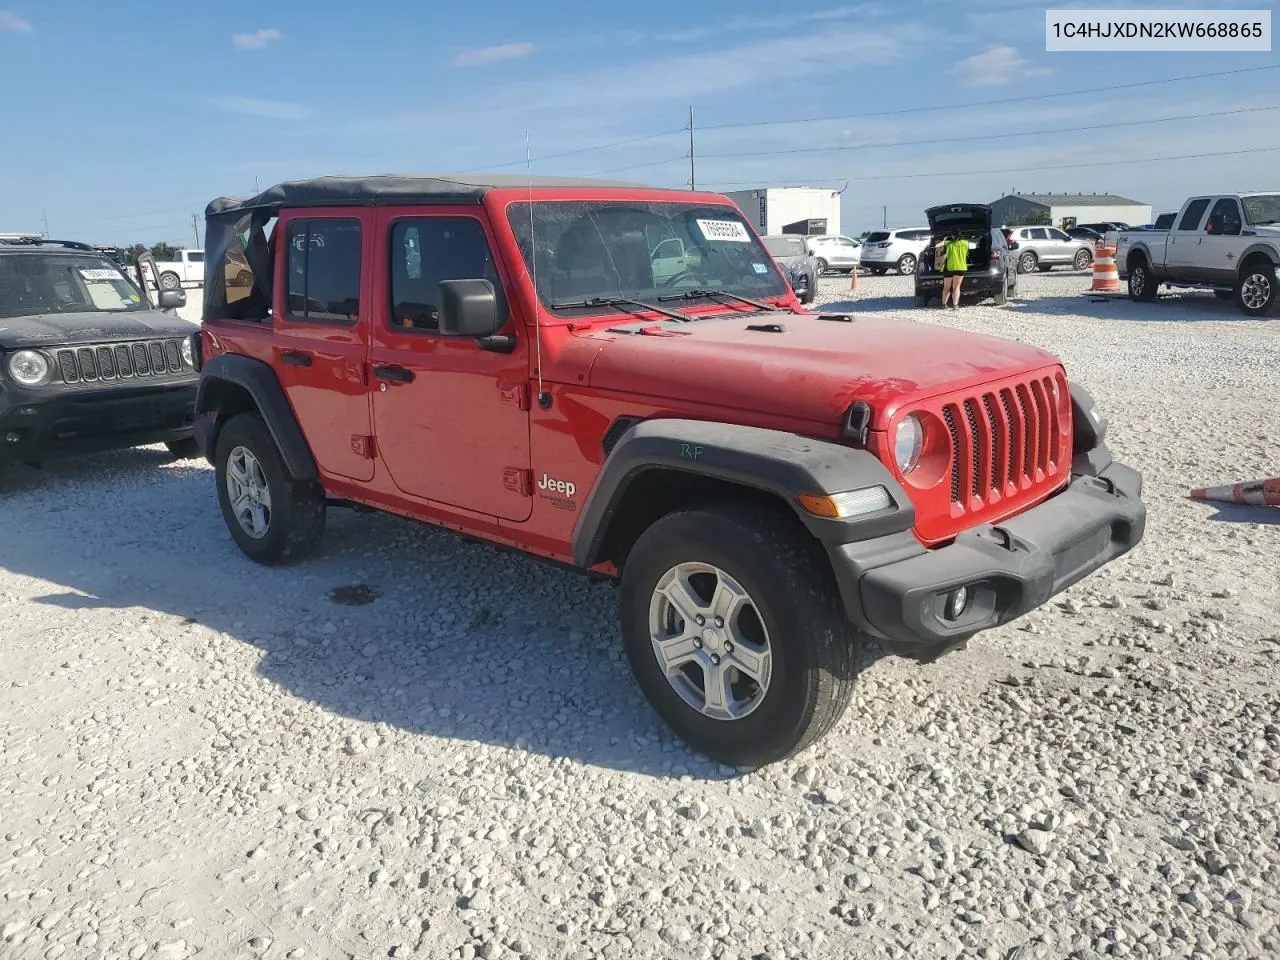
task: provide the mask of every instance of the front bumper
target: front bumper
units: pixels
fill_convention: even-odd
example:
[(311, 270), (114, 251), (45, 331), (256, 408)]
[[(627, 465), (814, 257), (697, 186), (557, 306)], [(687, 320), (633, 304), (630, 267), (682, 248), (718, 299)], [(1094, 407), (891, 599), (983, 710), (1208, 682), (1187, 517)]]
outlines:
[(197, 381), (192, 381), (163, 385), (149, 385), (147, 389), (66, 390), (44, 398), (29, 390), (23, 397), (0, 395), (0, 460), (31, 461), (186, 439), (192, 435)]
[[(1046, 603), (1052, 597), (1133, 548), (1144, 534), (1146, 510), (1141, 500), (1142, 478), (1138, 472), (1115, 461), (1098, 470), (1102, 448), (1077, 458), (1070, 484), (1051, 499), (997, 524), (979, 526), (962, 533), (948, 546), (926, 550), (909, 531), (867, 541), (828, 547), (847, 614), (857, 627), (877, 637), (889, 652), (919, 660), (933, 660), (983, 630), (1005, 624)], [(950, 620), (947, 615), (947, 597), (963, 586), (970, 596), (964, 611)]]

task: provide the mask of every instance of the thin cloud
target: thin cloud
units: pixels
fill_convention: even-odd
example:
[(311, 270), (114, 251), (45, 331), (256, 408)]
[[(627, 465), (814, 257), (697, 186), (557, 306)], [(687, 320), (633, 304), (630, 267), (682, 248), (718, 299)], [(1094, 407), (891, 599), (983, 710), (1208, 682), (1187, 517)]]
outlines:
[(532, 43), (520, 42), (478, 48), (461, 52), (453, 60), (453, 65), (461, 67), (476, 67), (506, 60), (523, 58), (531, 54), (535, 48)]
[(961, 61), (953, 68), (952, 73), (960, 77), (967, 86), (1001, 86), (1023, 77), (1044, 75), (1050, 72), (1046, 69), (1031, 67), (1030, 62), (1019, 54), (1016, 48), (998, 43), (982, 53), (974, 55)]
[(233, 45), (240, 49), (260, 49), (275, 41), (282, 39), (283, 35), (278, 29), (268, 28), (252, 32), (235, 34), (232, 38)]
[(304, 105), (286, 101), (238, 96), (215, 98), (212, 102), (216, 108), (229, 112), (271, 119), (292, 120), (303, 120), (313, 115), (313, 111)]
[(8, 10), (0, 10), (0, 30), (8, 31), (18, 33), (30, 33), (34, 32), (34, 26), (27, 20)]

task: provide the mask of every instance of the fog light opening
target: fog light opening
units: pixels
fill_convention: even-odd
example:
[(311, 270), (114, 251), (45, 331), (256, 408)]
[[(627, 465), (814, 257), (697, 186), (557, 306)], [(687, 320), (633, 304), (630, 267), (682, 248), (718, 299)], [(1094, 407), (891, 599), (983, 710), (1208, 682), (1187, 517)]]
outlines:
[(967, 587), (961, 586), (947, 594), (944, 606), (944, 618), (950, 621), (956, 621), (963, 615), (967, 608), (969, 600), (969, 591)]

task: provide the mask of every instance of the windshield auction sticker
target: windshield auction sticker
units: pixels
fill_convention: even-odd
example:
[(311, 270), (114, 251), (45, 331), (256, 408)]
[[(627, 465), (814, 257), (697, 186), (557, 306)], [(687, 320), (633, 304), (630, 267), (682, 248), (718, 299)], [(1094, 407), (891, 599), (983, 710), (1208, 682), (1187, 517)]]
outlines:
[(1046, 52), (1137, 52), (1160, 51), (1198, 52), (1222, 51), (1271, 52), (1271, 9), (1187, 10), (1122, 10), (1046, 9)]
[(742, 222), (732, 221), (697, 219), (696, 222), (704, 237), (709, 240), (720, 241), (751, 243), (751, 238)]

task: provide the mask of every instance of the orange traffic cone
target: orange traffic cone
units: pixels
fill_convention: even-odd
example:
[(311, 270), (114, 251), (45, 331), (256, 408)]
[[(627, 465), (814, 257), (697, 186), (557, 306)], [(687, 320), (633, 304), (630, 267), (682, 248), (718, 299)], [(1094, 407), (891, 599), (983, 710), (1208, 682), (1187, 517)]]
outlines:
[(1280, 506), (1280, 477), (1275, 477), (1234, 484), (1192, 489), (1189, 495), (1191, 499), (1232, 503), (1239, 504)]
[(1120, 291), (1121, 286), (1115, 261), (1116, 247), (1108, 245), (1103, 241), (1098, 244), (1097, 253), (1093, 267), (1093, 278), (1091, 292), (1114, 293)]
[(850, 291), (858, 291), (858, 275), (859, 269), (856, 265), (850, 270), (851, 282)]

